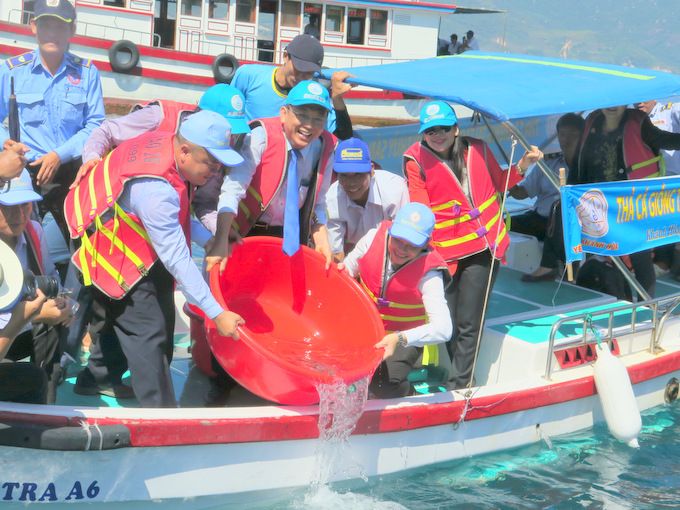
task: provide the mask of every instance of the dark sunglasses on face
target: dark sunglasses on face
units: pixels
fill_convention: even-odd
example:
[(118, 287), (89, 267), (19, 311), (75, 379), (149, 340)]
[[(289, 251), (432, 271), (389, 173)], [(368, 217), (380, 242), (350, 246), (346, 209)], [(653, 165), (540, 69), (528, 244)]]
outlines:
[(448, 133), (452, 130), (454, 126), (437, 126), (428, 129), (424, 131), (424, 135), (430, 136), (436, 134), (440, 132)]

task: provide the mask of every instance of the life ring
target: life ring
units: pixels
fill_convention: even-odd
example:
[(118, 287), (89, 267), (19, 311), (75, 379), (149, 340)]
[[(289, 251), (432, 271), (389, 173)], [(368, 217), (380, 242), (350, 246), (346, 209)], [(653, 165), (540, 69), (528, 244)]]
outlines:
[(239, 66), (239, 61), (232, 55), (227, 53), (223, 53), (216, 56), (212, 64), (212, 71), (216, 83), (224, 83), (229, 84), (233, 78), (236, 71)]
[(139, 62), (140, 54), (136, 44), (128, 40), (118, 40), (110, 47), (108, 52), (110, 65), (115, 72), (128, 73), (136, 67)]

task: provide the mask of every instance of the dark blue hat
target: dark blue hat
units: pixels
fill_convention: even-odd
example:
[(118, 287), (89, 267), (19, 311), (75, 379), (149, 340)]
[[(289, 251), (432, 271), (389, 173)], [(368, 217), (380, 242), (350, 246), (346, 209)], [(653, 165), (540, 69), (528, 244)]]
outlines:
[(48, 16), (55, 17), (67, 23), (74, 23), (76, 16), (75, 6), (68, 0), (36, 0), (34, 6), (34, 19)]

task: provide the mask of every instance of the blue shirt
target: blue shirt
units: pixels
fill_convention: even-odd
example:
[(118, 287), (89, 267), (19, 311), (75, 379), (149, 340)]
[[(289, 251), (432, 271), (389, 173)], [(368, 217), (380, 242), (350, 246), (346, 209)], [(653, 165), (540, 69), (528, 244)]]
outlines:
[(57, 153), (62, 163), (66, 163), (80, 156), (84, 144), (90, 134), (104, 119), (105, 115), (99, 72), (89, 59), (82, 59), (70, 53), (66, 53), (60, 66), (53, 77), (43, 66), (38, 51), (33, 51), (6, 60), (0, 67), (0, 121), (8, 117), (8, 101), (10, 93), (10, 77), (14, 77), (14, 86), (19, 112), (21, 141), (33, 150), (27, 155), (31, 161), (53, 151)]
[[(248, 64), (238, 68), (231, 83), (235, 87), (242, 92), (245, 97), (245, 113), (248, 120), (279, 116), (280, 107), (285, 104), (287, 93), (279, 90), (275, 82), (275, 76), (276, 66), (257, 64)], [(335, 111), (331, 110), (328, 115), (327, 130), (332, 133), (336, 127), (336, 116)]]
[(188, 302), (197, 306), (211, 319), (217, 317), (223, 310), (212, 295), (198, 268), (192, 259), (179, 219), (180, 206), (178, 194), (167, 181), (153, 178), (138, 178), (127, 182), (118, 202), (123, 209), (138, 216), (142, 222), (160, 261), (174, 278)]

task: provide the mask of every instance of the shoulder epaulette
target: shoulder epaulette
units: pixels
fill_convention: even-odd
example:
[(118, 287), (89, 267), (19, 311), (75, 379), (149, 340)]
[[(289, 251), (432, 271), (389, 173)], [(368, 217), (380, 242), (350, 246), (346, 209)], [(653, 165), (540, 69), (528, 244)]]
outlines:
[(9, 69), (13, 69), (30, 63), (34, 60), (35, 56), (35, 52), (31, 51), (7, 59), (5, 62)]
[(90, 59), (85, 59), (72, 54), (69, 54), (71, 61), (74, 65), (79, 65), (87, 68), (91, 66), (92, 60)]

